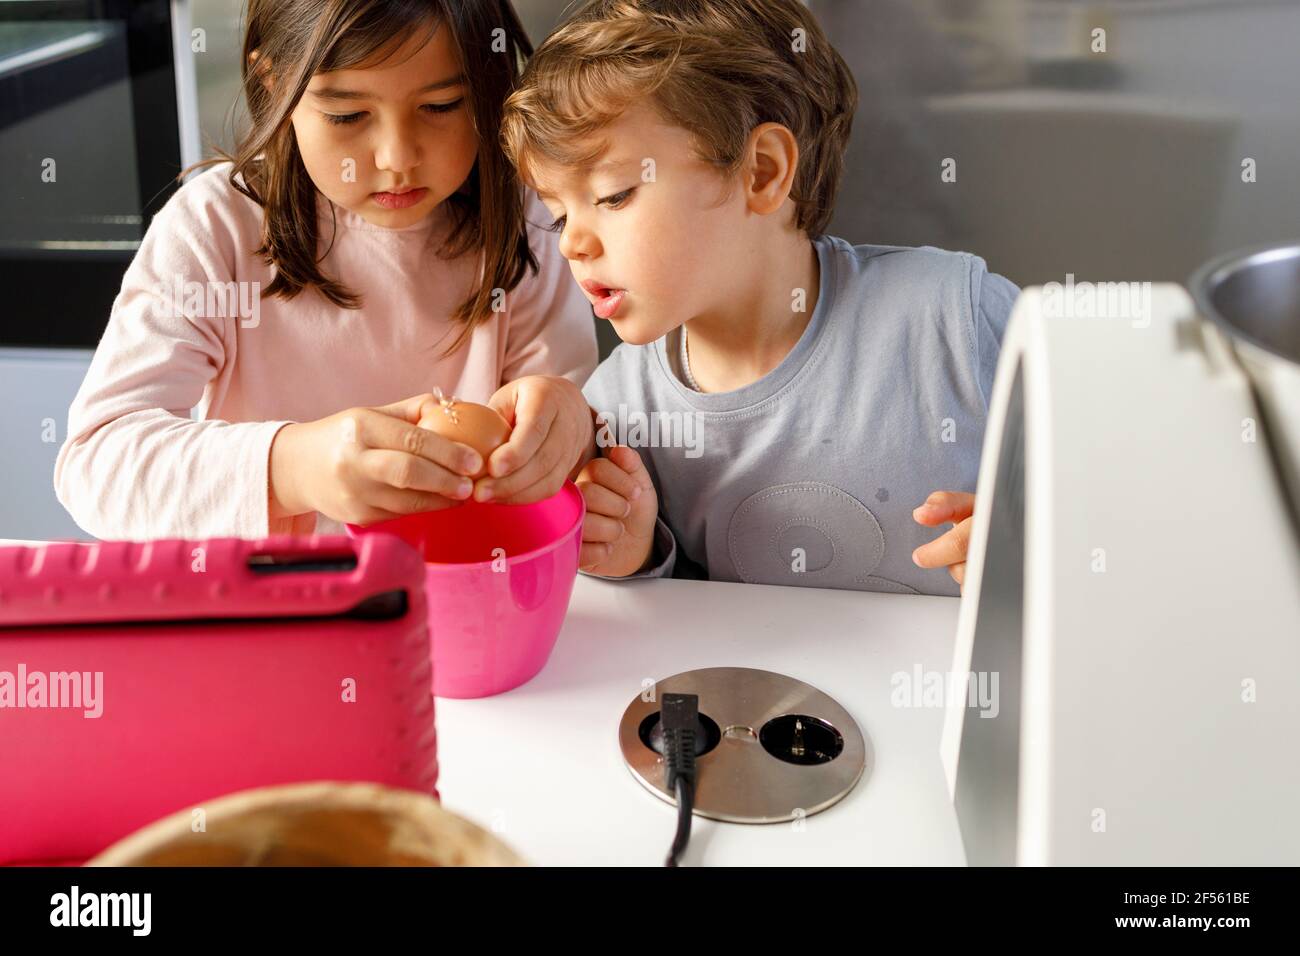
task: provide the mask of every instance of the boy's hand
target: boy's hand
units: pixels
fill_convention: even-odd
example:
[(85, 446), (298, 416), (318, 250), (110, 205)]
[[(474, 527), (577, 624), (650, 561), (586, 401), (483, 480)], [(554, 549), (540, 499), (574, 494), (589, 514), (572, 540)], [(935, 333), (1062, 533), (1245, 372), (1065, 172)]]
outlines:
[(520, 378), (500, 388), (486, 403), (504, 417), (513, 429), (510, 439), (493, 452), (489, 459), (489, 475), (478, 480), (474, 489), (475, 500), (515, 504), (534, 503), (556, 494), (570, 476), (584, 463), (594, 443), (594, 427), (591, 412), (579, 388), (563, 377), (539, 376)]
[(475, 450), (417, 426), (422, 403), (436, 400), (428, 393), (386, 406), (350, 408), (317, 421), (289, 424), (278, 431), (272, 443), (269, 464), (269, 504), (272, 518), (316, 511), (336, 520), (356, 524), (368, 524), (408, 514), (457, 506), (473, 491), (470, 476), (481, 466), (481, 457)]
[(963, 585), (975, 498), (973, 494), (962, 492), (935, 491), (920, 507), (914, 509), (913, 516), (918, 523), (928, 526), (935, 526), (952, 521), (953, 527), (941, 536), (917, 548), (913, 553), (913, 560), (919, 566), (925, 568), (947, 567), (949, 573), (959, 585)]
[(576, 482), (583, 495), (586, 507), (579, 564), (582, 570), (601, 575), (620, 577), (640, 571), (651, 556), (658, 508), (657, 497), (649, 475), (638, 453), (630, 447), (616, 446), (606, 449), (606, 457), (595, 458), (583, 468)]

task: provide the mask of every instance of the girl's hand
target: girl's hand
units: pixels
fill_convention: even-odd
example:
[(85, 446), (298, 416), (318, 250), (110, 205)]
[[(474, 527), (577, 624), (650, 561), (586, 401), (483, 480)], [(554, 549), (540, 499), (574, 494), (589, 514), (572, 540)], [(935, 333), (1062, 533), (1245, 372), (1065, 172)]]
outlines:
[(489, 476), (479, 479), (474, 490), (475, 500), (517, 504), (533, 503), (556, 494), (567, 479), (587, 461), (594, 446), (594, 426), (591, 412), (580, 390), (566, 378), (548, 376), (528, 376), (502, 386), (486, 403), (501, 414), (513, 427), (510, 439), (494, 451), (489, 459)]
[(914, 510), (913, 516), (918, 523), (928, 526), (935, 526), (952, 521), (953, 527), (941, 536), (917, 548), (913, 553), (913, 560), (919, 566), (925, 568), (947, 567), (949, 573), (959, 585), (963, 585), (975, 498), (972, 493), (936, 491), (927, 498), (926, 502)]
[(651, 555), (658, 507), (657, 497), (649, 475), (638, 453), (630, 447), (615, 446), (606, 449), (607, 458), (596, 457), (583, 468), (576, 481), (586, 504), (579, 564), (582, 569), (600, 575), (621, 577), (640, 571)]
[(467, 477), (481, 466), (481, 457), (475, 450), (416, 426), (423, 403), (437, 400), (429, 393), (385, 406), (351, 408), (314, 422), (289, 424), (279, 431), (272, 444), (270, 458), (270, 497), (272, 518), (317, 511), (343, 523), (368, 524), (404, 515), (456, 506), (472, 494), (472, 481)]

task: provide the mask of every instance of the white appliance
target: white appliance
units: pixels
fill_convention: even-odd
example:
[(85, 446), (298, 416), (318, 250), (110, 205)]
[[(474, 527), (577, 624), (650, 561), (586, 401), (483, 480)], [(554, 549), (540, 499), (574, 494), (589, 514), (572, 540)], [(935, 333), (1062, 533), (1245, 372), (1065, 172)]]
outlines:
[[(984, 444), (968, 562), (942, 746), (943, 761), (970, 865), (1300, 864), (1300, 527), (1295, 519), (1300, 487), (1292, 485), (1300, 441), (1300, 248), (1262, 252), (1209, 266), (1194, 283), (1202, 308), (1177, 284), (1151, 285), (1147, 307), (1101, 315), (1115, 288), (1094, 287), (1091, 308), (1079, 289), (1026, 288), (1015, 307), (1001, 353)], [(971, 705), (972, 674), (988, 688), (997, 674), (997, 716)]]

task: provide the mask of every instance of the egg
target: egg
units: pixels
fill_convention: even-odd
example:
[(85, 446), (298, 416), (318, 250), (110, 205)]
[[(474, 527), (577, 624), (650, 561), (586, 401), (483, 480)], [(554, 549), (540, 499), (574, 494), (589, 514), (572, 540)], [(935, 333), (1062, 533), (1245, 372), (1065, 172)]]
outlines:
[(423, 406), (419, 426), (434, 432), (448, 439), (464, 444), (478, 451), (483, 459), (483, 466), (470, 477), (476, 480), (487, 475), (487, 463), (491, 453), (509, 439), (512, 429), (508, 422), (495, 410), (485, 405), (453, 399), (440, 398), (437, 404), (430, 403)]

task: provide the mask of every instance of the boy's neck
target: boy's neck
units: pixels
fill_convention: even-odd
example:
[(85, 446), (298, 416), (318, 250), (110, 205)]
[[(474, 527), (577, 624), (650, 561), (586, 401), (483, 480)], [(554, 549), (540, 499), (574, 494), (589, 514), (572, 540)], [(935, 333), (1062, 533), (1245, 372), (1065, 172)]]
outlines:
[(815, 310), (819, 296), (820, 266), (815, 245), (801, 232), (791, 235), (788, 241), (762, 244), (757, 255), (750, 256), (746, 264), (747, 281), (738, 285), (741, 291), (726, 308), (698, 316), (685, 324), (691, 376), (703, 392), (727, 392), (749, 385), (775, 369), (797, 344)]

